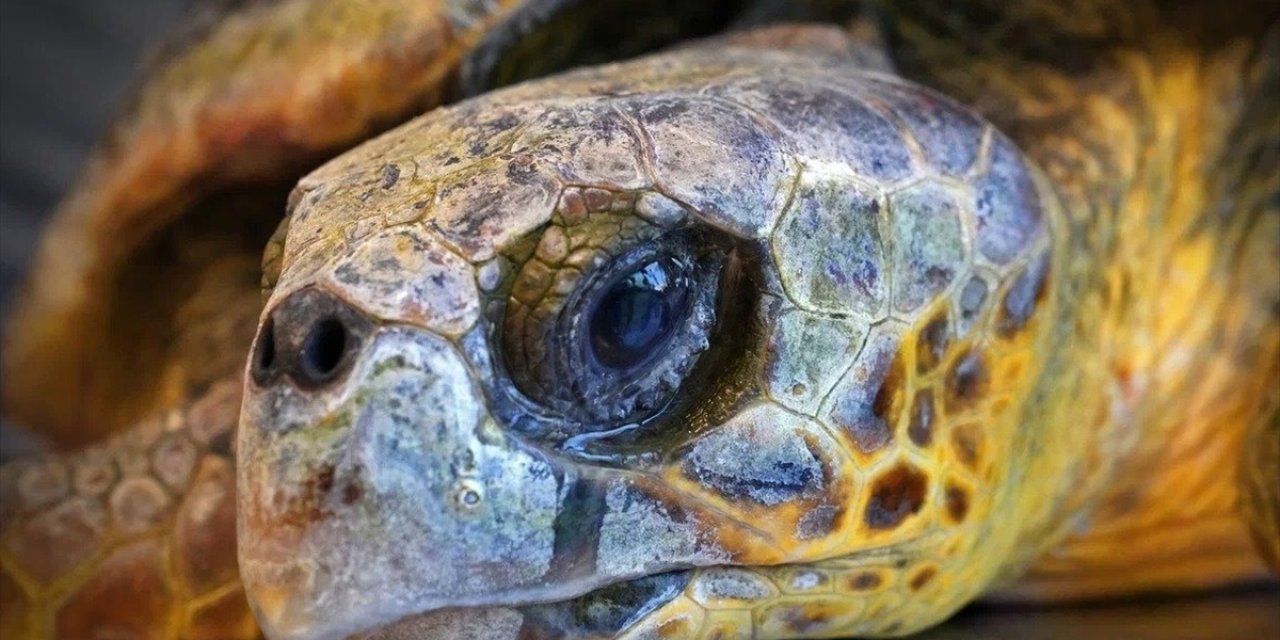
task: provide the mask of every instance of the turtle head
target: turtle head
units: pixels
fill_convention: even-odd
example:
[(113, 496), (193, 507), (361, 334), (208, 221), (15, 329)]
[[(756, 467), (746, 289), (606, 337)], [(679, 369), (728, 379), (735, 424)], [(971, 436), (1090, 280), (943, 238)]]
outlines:
[(249, 367), (238, 447), (241, 570), (250, 599), (271, 638), (399, 637), (514, 637), (521, 633), (609, 636), (646, 627), (679, 636), (701, 629), (764, 637), (905, 631), (941, 619), (994, 579), (1047, 489), (1013, 475), (1046, 440), (1022, 426), (1025, 401), (1043, 364), (1033, 350), (1048, 338), (1050, 245), (1043, 190), (1011, 144), (969, 112), (924, 89), (808, 55), (698, 48), (513, 88), (428, 114), (344, 154), (301, 181), (291, 201), (290, 219)]

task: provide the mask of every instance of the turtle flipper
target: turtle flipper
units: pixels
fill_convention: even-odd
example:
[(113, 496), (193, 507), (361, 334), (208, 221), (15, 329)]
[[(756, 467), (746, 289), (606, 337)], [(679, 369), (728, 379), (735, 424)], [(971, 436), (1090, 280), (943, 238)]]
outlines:
[(213, 385), (205, 396), (185, 409), (152, 417), (105, 443), (79, 452), (17, 461), (0, 467), (0, 501), (3, 548), (0, 553), (0, 635), (6, 638), (90, 638), (108, 629), (147, 638), (226, 639), (259, 637), (240, 586), (236, 564), (235, 488), (230, 447), (240, 402), (240, 380), (232, 379)]

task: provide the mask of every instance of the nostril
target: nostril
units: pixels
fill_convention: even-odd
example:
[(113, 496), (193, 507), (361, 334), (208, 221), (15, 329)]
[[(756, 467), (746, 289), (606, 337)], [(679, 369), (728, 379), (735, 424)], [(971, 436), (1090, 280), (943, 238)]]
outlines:
[(268, 376), (272, 367), (275, 363), (276, 359), (275, 329), (273, 319), (268, 318), (262, 326), (254, 360), (254, 376), (260, 381), (265, 380)]
[(311, 329), (304, 341), (301, 356), (302, 372), (311, 380), (316, 382), (323, 381), (337, 370), (342, 361), (349, 341), (346, 328), (340, 320), (331, 317), (320, 321)]
[(286, 295), (264, 319), (252, 356), (250, 368), (254, 382), (263, 387), (286, 381), (295, 388), (313, 392), (337, 381), (350, 369), (363, 345), (375, 329), (373, 323), (357, 309), (332, 295), (314, 288), (306, 288)]

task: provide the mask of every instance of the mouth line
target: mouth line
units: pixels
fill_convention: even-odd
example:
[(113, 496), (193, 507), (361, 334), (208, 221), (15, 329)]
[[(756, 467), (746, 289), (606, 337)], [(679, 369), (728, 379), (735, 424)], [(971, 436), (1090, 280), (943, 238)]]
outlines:
[[(545, 589), (543, 599), (528, 593), (519, 603), (454, 603), (404, 616), (394, 622), (380, 623), (344, 637), (348, 640), (397, 640), (428, 637), (438, 640), (516, 640), (529, 637), (608, 638), (627, 630), (681, 595), (697, 570), (762, 568), (762, 565), (709, 564), (666, 569), (630, 577), (620, 577), (562, 597), (551, 596), (552, 589)], [(915, 548), (935, 546), (941, 536), (935, 533), (913, 537), (897, 544), (860, 550), (859, 557), (891, 560), (904, 552), (904, 547)], [(475, 627), (477, 617), (498, 612), (506, 613), (515, 623), (509, 634), (489, 626)], [(423, 636), (423, 628), (431, 632)]]
[[(520, 604), (453, 604), (405, 616), (393, 622), (370, 627), (347, 636), (347, 640), (389, 640), (416, 637), (429, 630), (430, 637), (439, 639), (512, 640), (518, 637), (611, 637), (629, 628), (681, 594), (695, 569), (685, 568), (614, 580), (568, 597), (559, 598), (529, 599)], [(476, 636), (476, 619), (504, 617), (511, 623), (508, 628), (490, 623), (486, 625), (487, 636)]]
[[(304, 638), (319, 640), (394, 640), (428, 637), (441, 640), (514, 640), (520, 636), (486, 631), (487, 626), (475, 627), (476, 617), (501, 613), (520, 622), (515, 628), (543, 632), (530, 637), (612, 637), (681, 595), (696, 569), (738, 565), (709, 565), (658, 566), (652, 572), (616, 576), (611, 579), (572, 581), (567, 584), (542, 584), (501, 594), (479, 594), (449, 598), (427, 597), (414, 603), (381, 601), (389, 606), (378, 612), (361, 606), (343, 613), (326, 606), (327, 614), (298, 616), (294, 587), (245, 584), (255, 613), (268, 637), (289, 640)], [(297, 561), (271, 562), (278, 571), (289, 573), (298, 566)], [(259, 561), (258, 570), (268, 569)]]

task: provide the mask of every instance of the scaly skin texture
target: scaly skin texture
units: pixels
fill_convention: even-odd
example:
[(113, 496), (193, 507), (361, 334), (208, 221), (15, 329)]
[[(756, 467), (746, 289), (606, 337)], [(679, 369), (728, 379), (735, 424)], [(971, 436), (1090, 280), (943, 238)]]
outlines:
[(72, 454), (5, 465), (0, 471), (0, 501), (5, 529), (0, 548), (0, 634), (7, 638), (94, 638), (106, 633), (152, 639), (231, 639), (260, 637), (247, 607), (235, 566), (234, 522), (235, 494), (233, 462), (230, 452), (240, 393), (238, 379), (216, 385), (191, 409), (158, 416), (108, 442)]
[[(224, 221), (255, 210), (233, 197), (202, 213), (179, 236), (164, 238), (165, 250), (147, 250), (149, 270), (131, 279), (154, 316), (137, 328), (135, 348), (148, 348), (147, 338), (159, 338), (156, 377), (170, 387), (199, 389), (196, 399), (186, 406), (155, 412), (140, 423), (102, 443), (74, 452), (0, 466), (0, 633), (6, 638), (96, 638), (107, 632), (149, 639), (224, 639), (260, 637), (239, 583), (235, 557), (235, 483), (231, 447), (240, 404), (244, 350), (226, 347), (250, 342), (262, 301), (255, 285), (259, 263), (238, 246), (243, 234), (209, 229), (208, 218)], [(172, 313), (172, 327), (155, 321)]]
[[(1155, 3), (1078, 2), (1065, 9), (1049, 3), (979, 8), (946, 23), (933, 19), (947, 10), (943, 5), (887, 9), (904, 71), (977, 106), (1012, 136), (1054, 181), (1071, 210), (1076, 241), (1067, 285), (1076, 289), (1075, 345), (1064, 361), (1083, 373), (1077, 385), (1051, 382), (1065, 406), (1046, 414), (1097, 432), (1089, 441), (1073, 502), (1093, 507), (1072, 529), (1064, 544), (1039, 562), (1013, 597), (1070, 598), (1213, 585), (1259, 572), (1241, 516), (1237, 465), (1251, 479), (1275, 474), (1275, 461), (1256, 451), (1272, 449), (1259, 423), (1275, 420), (1280, 391), (1280, 324), (1275, 316), (1280, 292), (1280, 226), (1276, 107), (1280, 102), (1280, 14), (1265, 4), (1225, 13), (1207, 5), (1167, 8)], [(1274, 540), (1275, 520), (1254, 519), (1263, 540)], [(966, 55), (972, 64), (952, 65), (957, 55)]]
[[(940, 95), (882, 73), (884, 59), (833, 30), (786, 28), (737, 36), (663, 56), (528, 84), (425, 116), (340, 157), (301, 181), (263, 263), (271, 292), (247, 383), (239, 466), (240, 564), (260, 620), (271, 637), (675, 637), (801, 637), (903, 634), (930, 624), (1037, 564), (1012, 597), (1067, 598), (1219, 584), (1259, 575), (1237, 499), (1241, 486), (1262, 549), (1275, 537), (1276, 460), (1265, 445), (1239, 455), (1245, 437), (1266, 445), (1275, 439), (1277, 337), (1276, 212), (1274, 53), (1253, 34), (1206, 19), (1201, 33), (1143, 6), (1108, 15), (1086, 3), (1067, 16), (1041, 4), (960, 15), (942, 6), (886, 12), (888, 43), (904, 72), (974, 104), (998, 128)], [(5, 521), (2, 583), (6, 630), (74, 638), (116, 623), (152, 637), (190, 637), (214, 618), (213, 638), (252, 634), (226, 547), (230, 534), (191, 537), (192, 521), (227, 526), (227, 465), (201, 432), (222, 430), (238, 376), (198, 367), (201, 345), (247, 342), (243, 321), (223, 322), (218, 312), (247, 289), (197, 259), (190, 272), (211, 275), (175, 314), (184, 330), (163, 371), (183, 391), (127, 410), (205, 397), (100, 449), (4, 471)], [(518, 374), (540, 371), (539, 326), (613, 258), (648, 240), (663, 244), (693, 229), (728, 252), (721, 323), (738, 329), (716, 334), (672, 402), (639, 429), (601, 439), (565, 439), (579, 424), (538, 403)], [(342, 316), (358, 345), (322, 385), (261, 363), (299, 358), (317, 309)], [(1045, 66), (1019, 34), (1029, 28), (1055, 47), (1092, 40)], [(103, 595), (129, 590), (152, 594), (129, 607), (104, 604)], [(67, 483), (98, 468), (122, 479)], [(530, 371), (510, 372), (513, 348), (525, 352)], [(31, 542), (49, 535), (67, 536), (57, 548)]]

